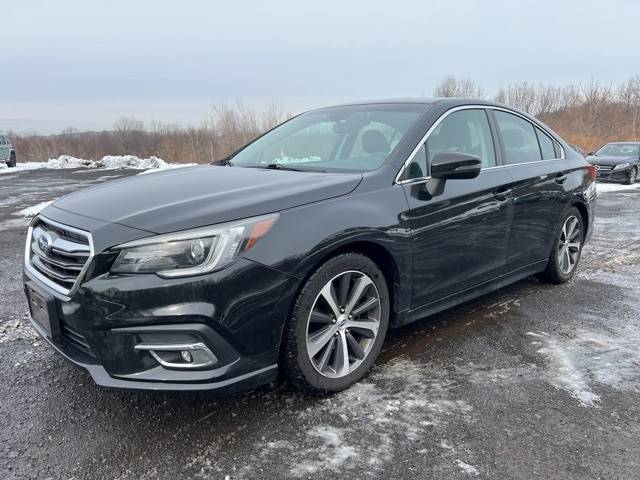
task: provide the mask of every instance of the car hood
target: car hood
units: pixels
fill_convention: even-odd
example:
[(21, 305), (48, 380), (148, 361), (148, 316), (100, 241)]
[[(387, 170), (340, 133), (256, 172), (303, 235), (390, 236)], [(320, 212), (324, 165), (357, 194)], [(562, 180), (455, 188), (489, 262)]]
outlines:
[(347, 194), (357, 187), (362, 179), (361, 173), (338, 174), (204, 165), (177, 169), (111, 181), (72, 193), (54, 202), (54, 207), (73, 213), (100, 220), (157, 233), (165, 233), (230, 221), (282, 210)]
[(625, 157), (617, 156), (601, 156), (589, 156), (585, 159), (590, 163), (596, 165), (615, 165), (623, 163), (635, 162), (636, 158), (632, 156)]

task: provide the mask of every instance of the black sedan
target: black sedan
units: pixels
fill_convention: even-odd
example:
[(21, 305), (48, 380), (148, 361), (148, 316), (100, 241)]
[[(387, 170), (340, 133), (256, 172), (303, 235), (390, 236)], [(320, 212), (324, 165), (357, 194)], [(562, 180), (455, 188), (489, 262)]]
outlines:
[(587, 161), (596, 166), (598, 180), (621, 182), (631, 185), (636, 182), (640, 168), (640, 142), (618, 142), (607, 144), (587, 156)]
[(271, 382), (281, 375), (305, 392), (324, 393), (342, 390), (362, 378), (376, 361), (388, 329), (412, 322), (534, 274), (551, 283), (567, 282), (574, 274), (594, 219), (595, 169), (545, 125), (520, 112), (491, 102), (444, 99), (351, 104), (311, 111), (287, 121), (216, 165), (198, 166), (109, 182), (60, 198), (33, 220), (27, 234), (24, 281), (34, 328), (65, 357), (89, 371), (98, 384), (110, 387), (149, 390), (207, 390), (226, 392)]

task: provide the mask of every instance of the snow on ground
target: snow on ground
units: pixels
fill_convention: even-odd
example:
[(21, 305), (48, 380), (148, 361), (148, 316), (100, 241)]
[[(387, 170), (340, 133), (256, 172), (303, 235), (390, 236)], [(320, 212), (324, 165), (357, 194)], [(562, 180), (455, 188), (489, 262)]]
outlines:
[(77, 158), (67, 155), (62, 155), (57, 158), (49, 160), (45, 162), (32, 162), (18, 163), (16, 167), (12, 168), (8, 168), (6, 164), (0, 163), (0, 174), (6, 174), (29, 170), (45, 168), (54, 169), (89, 168), (112, 169), (126, 169), (158, 171), (163, 170), (191, 166), (196, 164), (182, 164), (168, 163), (161, 159), (154, 156), (147, 158), (141, 158), (132, 155), (114, 156), (105, 156), (99, 160)]
[(465, 462), (461, 460), (457, 460), (457, 464), (463, 472), (470, 475), (477, 476), (479, 473), (477, 469), (473, 466), (468, 464)]
[(555, 387), (567, 392), (584, 407), (598, 407), (602, 402), (602, 398), (596, 391), (604, 386), (617, 391), (640, 392), (640, 377), (637, 372), (640, 361), (640, 326), (637, 321), (638, 301), (637, 278), (640, 278), (640, 265), (635, 263), (631, 265), (616, 265), (616, 271), (598, 270), (592, 273), (582, 271), (579, 275), (593, 282), (601, 282), (618, 287), (618, 296), (607, 300), (616, 303), (616, 308), (611, 310), (604, 326), (595, 326), (603, 320), (588, 311), (578, 313), (581, 319), (590, 324), (578, 329), (567, 329), (555, 334), (544, 332), (526, 332), (535, 340), (530, 343), (541, 354), (546, 358), (548, 368), (541, 375)]
[[(438, 469), (452, 472), (461, 470), (471, 476), (479, 473), (473, 466), (455, 459), (456, 455), (465, 453), (456, 440), (446, 438), (446, 427), (453, 418), (469, 422), (473, 421), (473, 407), (464, 400), (455, 398), (458, 384), (450, 372), (441, 367), (425, 365), (401, 357), (376, 367), (369, 376), (347, 390), (312, 403), (289, 420), (292, 424), (312, 427), (296, 428), (294, 433), (287, 431), (265, 438), (252, 447), (257, 452), (251, 462), (236, 470), (236, 478), (256, 478), (273, 463), (284, 461), (291, 478), (309, 478), (330, 472), (339, 476), (342, 471), (369, 471), (372, 475), (395, 457), (402, 438), (420, 445), (430, 438), (448, 452)], [(202, 478), (209, 478), (220, 471), (215, 459), (218, 443), (196, 448), (197, 452), (188, 464), (199, 469)]]
[(602, 183), (598, 182), (596, 188), (599, 193), (614, 192), (629, 190), (640, 189), (640, 182), (633, 185), (627, 185), (616, 183)]

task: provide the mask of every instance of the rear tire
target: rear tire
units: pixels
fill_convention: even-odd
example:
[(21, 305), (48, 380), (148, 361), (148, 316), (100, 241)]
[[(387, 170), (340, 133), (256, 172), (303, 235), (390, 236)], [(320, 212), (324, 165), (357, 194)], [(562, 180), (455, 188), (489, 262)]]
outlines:
[(560, 230), (556, 234), (551, 253), (546, 269), (538, 276), (542, 280), (554, 284), (561, 284), (570, 280), (575, 273), (580, 259), (584, 238), (584, 227), (582, 217), (577, 208), (573, 207), (565, 214), (562, 221)]
[(627, 179), (624, 183), (627, 185), (632, 185), (636, 182), (638, 173), (637, 167), (633, 167), (630, 171)]
[(390, 305), (388, 289), (384, 274), (370, 258), (356, 253), (345, 253), (330, 259), (316, 270), (306, 282), (297, 297), (286, 325), (282, 355), (283, 370), (288, 381), (297, 388), (307, 393), (319, 395), (340, 391), (357, 382), (369, 371), (381, 350), (388, 329)]
[(9, 161), (7, 162), (8, 167), (16, 167), (17, 161), (16, 156), (14, 152), (11, 152)]

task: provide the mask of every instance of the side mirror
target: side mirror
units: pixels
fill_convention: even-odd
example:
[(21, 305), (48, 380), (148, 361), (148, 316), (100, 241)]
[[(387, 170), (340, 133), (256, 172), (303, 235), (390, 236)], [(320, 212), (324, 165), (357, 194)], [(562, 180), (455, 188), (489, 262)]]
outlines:
[(462, 153), (450, 152), (442, 152), (435, 155), (431, 163), (431, 177), (440, 180), (469, 179), (476, 178), (480, 173), (482, 164), (480, 159), (475, 156)]
[(586, 156), (593, 156), (595, 152), (591, 151), (587, 153)]
[(442, 152), (435, 155), (431, 162), (431, 180), (425, 184), (425, 188), (428, 195), (432, 197), (442, 194), (444, 190), (445, 182), (449, 180), (471, 179), (476, 178), (480, 174), (482, 163), (478, 157), (462, 153), (450, 152)]

